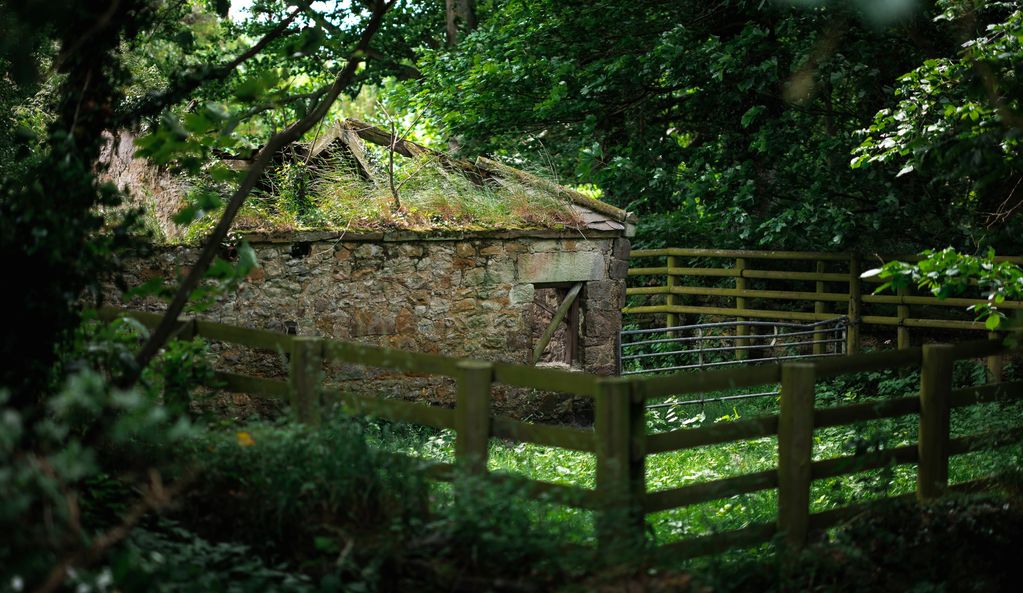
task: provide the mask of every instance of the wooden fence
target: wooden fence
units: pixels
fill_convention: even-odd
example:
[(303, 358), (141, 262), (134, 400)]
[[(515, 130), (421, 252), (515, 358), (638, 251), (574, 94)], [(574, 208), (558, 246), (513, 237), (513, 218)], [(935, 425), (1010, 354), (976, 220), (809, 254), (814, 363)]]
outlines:
[[(664, 295), (663, 304), (629, 306), (623, 309), (624, 314), (664, 314), (666, 328), (678, 325), (678, 314), (721, 316), (739, 320), (762, 319), (817, 321), (846, 316), (848, 325), (846, 350), (850, 355), (861, 351), (861, 330), (862, 326), (896, 327), (898, 349), (911, 347), (911, 328), (921, 328), (952, 330), (987, 330), (982, 322), (931, 315), (914, 315), (913, 307), (938, 307), (964, 309), (987, 301), (981, 298), (953, 298), (939, 299), (931, 295), (913, 294), (912, 289), (900, 289), (897, 294), (871, 294), (870, 286), (884, 282), (877, 277), (864, 279), (859, 276), (866, 268), (879, 266), (883, 260), (920, 261), (920, 256), (875, 256), (868, 258), (858, 254), (845, 253), (662, 248), (632, 251), (630, 257), (629, 277), (664, 277), (658, 285), (629, 285), (626, 296)], [(762, 309), (749, 307), (750, 299), (803, 302), (808, 312), (774, 308)], [(750, 281), (764, 281), (813, 284), (813, 290), (770, 290), (749, 288)], [(734, 288), (687, 285), (679, 281), (685, 277), (734, 278)], [(731, 308), (696, 303), (682, 304), (681, 299), (686, 296), (729, 298), (735, 303)], [(679, 263), (694, 259), (721, 260), (721, 267), (682, 267)], [(794, 263), (814, 263), (813, 271), (767, 269), (770, 264), (777, 266), (782, 262), (791, 268)], [(895, 306), (895, 315), (872, 314), (864, 308), (879, 305)], [(1002, 357), (990, 357), (988, 365), (994, 377), (1000, 377)], [(1006, 301), (998, 306), (1006, 310), (1023, 309), (1023, 301)], [(995, 261), (1007, 261), (1023, 265), (1023, 257), (997, 257)], [(740, 340), (748, 328), (740, 326), (735, 331)], [(656, 266), (638, 266), (640, 262), (661, 264)]]
[[(767, 542), (779, 535), (788, 546), (802, 546), (811, 531), (831, 527), (879, 501), (810, 513), (811, 482), (899, 464), (917, 463), (917, 498), (928, 501), (951, 489), (985, 487), (988, 481), (948, 485), (949, 456), (1021, 441), (1020, 429), (950, 438), (950, 409), (976, 404), (1022, 398), (1023, 382), (998, 383), (953, 390), (951, 377), (953, 361), (994, 355), (1004, 350), (1000, 341), (991, 340), (951, 345), (938, 345), (801, 362), (655, 376), (603, 377), (589, 374), (404, 352), (316, 337), (299, 337), (194, 319), (180, 320), (177, 338), (200, 337), (259, 349), (290, 353), (290, 381), (219, 372), (215, 375), (222, 388), (290, 401), (293, 412), (301, 421), (318, 424), (323, 400), (340, 402), (352, 413), (454, 430), (456, 464), (436, 463), (426, 470), (431, 478), (449, 482), (464, 474), (521, 485), (526, 496), (594, 511), (600, 548), (645, 543), (645, 515), (757, 491), (778, 490), (778, 521), (666, 544), (656, 550), (675, 559)], [(656, 491), (647, 491), (644, 467), (649, 455), (776, 435), (778, 439), (778, 468)], [(780, 414), (648, 434), (643, 404), (650, 398), (780, 383), (782, 388)], [(458, 382), (454, 409), (340, 392), (321, 382), (324, 359), (454, 378)], [(488, 473), (487, 464), (491, 437), (591, 453), (596, 456), (596, 487), (592, 489)], [(544, 425), (493, 415), (490, 406), (491, 385), (502, 384), (592, 397), (596, 417), (592, 428)], [(919, 438), (916, 444), (883, 451), (814, 461), (811, 448), (814, 429), (919, 414)], [(919, 395), (826, 408), (815, 407), (815, 382), (842, 374), (913, 367), (922, 369)], [(100, 316), (107, 320), (126, 314), (152, 327), (159, 321), (159, 314), (104, 309)]]

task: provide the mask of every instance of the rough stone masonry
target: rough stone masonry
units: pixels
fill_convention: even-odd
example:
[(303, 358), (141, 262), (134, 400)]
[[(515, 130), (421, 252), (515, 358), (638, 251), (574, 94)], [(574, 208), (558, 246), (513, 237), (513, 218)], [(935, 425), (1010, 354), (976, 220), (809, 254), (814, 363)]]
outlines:
[[(285, 233), (248, 236), (261, 264), (236, 292), (223, 296), (203, 317), (226, 323), (303, 335), (313, 335), (425, 353), (528, 364), (538, 332), (534, 326), (537, 290), (546, 286), (585, 283), (579, 297), (578, 349), (572, 367), (589, 372), (608, 375), (617, 373), (616, 343), (624, 301), (629, 241), (620, 232), (588, 232), (585, 238), (575, 231), (511, 231), (466, 233), (450, 236), (402, 232), (355, 235), (327, 232)], [(341, 364), (327, 370), (327, 381), (341, 388), (447, 404), (453, 400), (451, 381)], [(220, 368), (262, 376), (284, 376), (287, 372), (286, 355), (259, 355), (247, 350), (227, 346), (215, 348)], [(196, 247), (164, 247), (154, 256), (137, 262), (130, 269), (138, 283), (160, 274), (170, 278), (196, 258)], [(559, 412), (541, 409), (555, 404), (523, 394), (520, 390), (495, 388), (494, 411), (518, 416)], [(153, 301), (127, 304), (156, 310), (161, 306)]]

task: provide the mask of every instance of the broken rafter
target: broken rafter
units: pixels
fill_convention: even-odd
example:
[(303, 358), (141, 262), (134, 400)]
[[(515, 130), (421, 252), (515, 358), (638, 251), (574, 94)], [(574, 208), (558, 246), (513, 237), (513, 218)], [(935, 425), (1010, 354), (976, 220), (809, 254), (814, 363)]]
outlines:
[(465, 160), (452, 158), (446, 154), (426, 147), (411, 141), (400, 138), (395, 138), (391, 133), (367, 123), (347, 117), (344, 123), (352, 129), (362, 140), (385, 147), (398, 154), (411, 158), (426, 155), (435, 158), (443, 168), (463, 174), (474, 183), (481, 185), (494, 175), (475, 164)]
[[(565, 199), (570, 203), (603, 215), (621, 223), (634, 224), (636, 219), (633, 214), (586, 195), (578, 191), (485, 157), (478, 157), (475, 162), (454, 158), (445, 153), (434, 150), (362, 121), (351, 118), (347, 118), (336, 125), (331, 132), (316, 142), (310, 150), (313, 157), (324, 156), (332, 150), (335, 145), (340, 144), (346, 156), (355, 162), (358, 175), (367, 180), (374, 181), (373, 168), (366, 153), (363, 141), (378, 145), (409, 158), (425, 156), (435, 160), (444, 169), (461, 174), (479, 186), (502, 177)], [(229, 154), (220, 158), (231, 158)], [(600, 228), (596, 230), (615, 230)]]
[(349, 126), (347, 122), (342, 122), (336, 127), (337, 133), (336, 141), (340, 143), (345, 153), (355, 162), (358, 173), (364, 179), (373, 181), (373, 170), (365, 151), (365, 147), (357, 133)]
[(476, 161), (477, 167), (496, 176), (511, 178), (519, 182), (567, 199), (573, 203), (605, 215), (622, 222), (634, 222), (634, 216), (630, 213), (585, 195), (585, 194), (526, 172), (484, 157), (478, 157)]

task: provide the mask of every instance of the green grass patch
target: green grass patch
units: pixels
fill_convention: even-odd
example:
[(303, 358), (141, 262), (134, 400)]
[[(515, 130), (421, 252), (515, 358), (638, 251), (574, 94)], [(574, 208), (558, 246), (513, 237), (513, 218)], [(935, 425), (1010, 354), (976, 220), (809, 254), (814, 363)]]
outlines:
[[(652, 492), (777, 468), (777, 437), (766, 437), (647, 456), (646, 489)], [(724, 498), (682, 508), (649, 514), (647, 519), (657, 543), (665, 543), (776, 520), (777, 492), (769, 490)], [(494, 439), (490, 448), (489, 469), (553, 483), (593, 489), (595, 478), (595, 455)], [(916, 443), (919, 419), (914, 415), (815, 430), (812, 459), (821, 460), (887, 450)], [(916, 464), (903, 464), (813, 482), (810, 511), (817, 512), (862, 502), (910, 493), (915, 490)], [(666, 407), (647, 412), (649, 433), (731, 422), (778, 412), (777, 396), (753, 399)], [(918, 389), (919, 375), (914, 372), (861, 373), (819, 383), (817, 391), (817, 406), (828, 407), (914, 395)], [(1023, 402), (976, 405), (952, 411), (952, 437), (1020, 426), (1023, 421)], [(950, 479), (953, 484), (985, 477), (1020, 465), (1021, 446), (1016, 445), (955, 456), (950, 460)], [(428, 436), (412, 431), (402, 447), (402, 452), (439, 461), (454, 461), (454, 432), (433, 430)], [(592, 513), (548, 503), (534, 503), (529, 508), (545, 521), (562, 521), (566, 529), (591, 535)], [(957, 365), (956, 387), (985, 381), (973, 362)], [(691, 397), (712, 398), (741, 392), (730, 390)], [(768, 392), (772, 385), (757, 389)]]
[[(356, 174), (349, 164), (339, 159), (311, 166), (300, 163), (281, 164), (267, 175), (263, 188), (253, 193), (237, 217), (235, 229), (254, 231), (331, 230), (372, 231), (389, 229), (415, 231), (551, 229), (577, 226), (578, 221), (568, 201), (543, 189), (503, 178), (492, 178), (478, 184), (460, 173), (443, 168), (429, 155), (395, 159), (393, 192), (385, 155), (380, 151), (374, 158), (379, 165), (373, 179), (367, 180)], [(202, 220), (193, 225), (201, 230)]]

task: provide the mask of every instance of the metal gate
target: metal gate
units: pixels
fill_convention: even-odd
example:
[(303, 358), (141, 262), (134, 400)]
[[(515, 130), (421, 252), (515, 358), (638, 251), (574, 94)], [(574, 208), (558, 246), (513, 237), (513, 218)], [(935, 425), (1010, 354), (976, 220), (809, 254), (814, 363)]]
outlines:
[[(618, 356), (623, 375), (670, 372), (733, 365), (755, 364), (795, 359), (845, 355), (847, 317), (838, 317), (833, 319), (804, 324), (764, 321), (731, 321), (651, 329), (625, 330), (620, 332)], [(651, 408), (778, 395), (776, 391), (681, 401), (667, 404), (652, 404)]]

